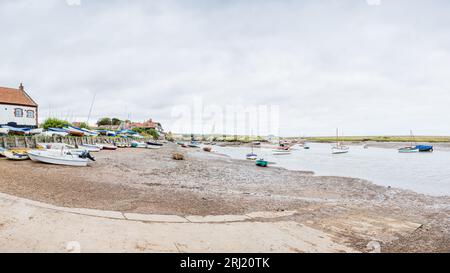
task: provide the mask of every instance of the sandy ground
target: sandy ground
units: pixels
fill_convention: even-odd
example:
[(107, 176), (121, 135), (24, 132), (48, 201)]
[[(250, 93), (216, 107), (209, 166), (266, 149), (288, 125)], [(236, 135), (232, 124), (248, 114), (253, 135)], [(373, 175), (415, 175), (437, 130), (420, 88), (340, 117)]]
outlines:
[[(397, 189), (382, 187), (360, 179), (336, 177), (318, 177), (309, 172), (288, 171), (278, 168), (260, 169), (251, 162), (236, 160), (194, 149), (183, 149), (173, 145), (167, 145), (162, 150), (126, 149), (115, 151), (105, 151), (95, 154), (97, 161), (88, 168), (74, 168), (40, 164), (29, 161), (19, 162), (0, 160), (0, 192), (20, 197), (61, 206), (116, 211), (126, 213), (146, 213), (205, 216), (210, 215), (240, 215), (260, 211), (276, 212), (294, 210), (296, 214), (273, 220), (262, 220), (262, 223), (285, 223), (303, 225), (329, 236), (335, 244), (359, 251), (367, 251), (366, 245), (372, 241), (380, 242), (382, 252), (450, 252), (450, 197), (431, 197)], [(170, 155), (175, 151), (186, 153), (186, 161), (173, 161)], [(12, 214), (7, 212), (0, 220), (0, 232), (5, 225)], [(49, 221), (64, 229), (64, 222), (59, 223), (60, 216), (49, 217)], [(254, 251), (244, 243), (230, 251)], [(102, 248), (98, 245), (90, 250), (103, 251), (120, 251), (120, 248)], [(279, 246), (267, 251), (286, 251), (284, 247)], [(33, 229), (40, 229), (43, 222), (33, 224)], [(228, 250), (216, 246), (211, 251)], [(80, 229), (85, 220), (78, 219)], [(181, 232), (183, 225), (173, 231)], [(185, 250), (199, 250), (194, 247)], [(127, 247), (124, 251), (134, 251)], [(15, 249), (22, 249), (20, 244)], [(36, 251), (43, 250), (36, 246)], [(230, 228), (229, 235), (234, 234)], [(15, 236), (13, 231), (9, 236)]]

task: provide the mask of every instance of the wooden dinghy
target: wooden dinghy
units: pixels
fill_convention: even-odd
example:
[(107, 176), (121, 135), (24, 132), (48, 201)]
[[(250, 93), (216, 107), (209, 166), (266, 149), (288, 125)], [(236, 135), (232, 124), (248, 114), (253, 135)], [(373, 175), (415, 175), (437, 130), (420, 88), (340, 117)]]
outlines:
[(65, 129), (68, 133), (69, 135), (74, 136), (78, 136), (80, 137), (85, 135), (85, 132), (80, 129), (81, 128), (77, 128), (70, 126), (62, 129)]

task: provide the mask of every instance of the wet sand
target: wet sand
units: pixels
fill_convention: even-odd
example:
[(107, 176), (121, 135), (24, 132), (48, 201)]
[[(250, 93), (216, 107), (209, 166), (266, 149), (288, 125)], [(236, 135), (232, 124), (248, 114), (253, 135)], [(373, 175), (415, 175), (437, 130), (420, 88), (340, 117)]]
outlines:
[[(366, 246), (371, 240), (381, 242), (383, 252), (450, 252), (450, 197), (432, 197), (398, 189), (382, 187), (360, 179), (337, 177), (325, 177), (315, 176), (310, 172), (289, 171), (273, 167), (264, 169), (256, 167), (253, 162), (242, 160), (233, 160), (227, 157), (194, 149), (183, 149), (171, 143), (160, 150), (134, 149), (123, 149), (116, 151), (103, 151), (94, 155), (97, 161), (87, 168), (77, 168), (40, 164), (29, 161), (19, 162), (0, 160), (0, 192), (20, 197), (66, 207), (75, 207), (117, 211), (131, 213), (146, 213), (188, 215), (214, 215), (243, 214), (258, 211), (272, 211), (297, 210), (296, 214), (284, 219), (308, 225), (333, 235), (339, 242), (361, 251), (367, 251)], [(184, 153), (187, 158), (183, 161), (173, 161), (170, 155), (176, 151)]]

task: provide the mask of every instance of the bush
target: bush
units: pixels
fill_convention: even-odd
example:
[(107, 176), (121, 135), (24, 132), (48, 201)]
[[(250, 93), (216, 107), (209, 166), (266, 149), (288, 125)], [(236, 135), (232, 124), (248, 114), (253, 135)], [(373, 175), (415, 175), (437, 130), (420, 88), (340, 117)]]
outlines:
[(90, 129), (89, 125), (85, 122), (81, 122), (80, 124), (79, 122), (79, 128), (87, 129), (90, 130)]
[(53, 128), (62, 128), (70, 125), (70, 123), (64, 120), (60, 120), (55, 118), (47, 118), (41, 125), (44, 129)]
[(154, 129), (143, 128), (135, 127), (137, 128), (133, 128), (132, 131), (136, 132), (142, 135), (148, 135), (152, 137), (154, 140), (159, 139), (159, 133)]
[(168, 141), (173, 142), (174, 140), (174, 138), (171, 132), (169, 132), (165, 135), (165, 139)]
[(180, 153), (174, 153), (172, 156), (173, 159), (176, 160), (184, 160), (184, 155)]

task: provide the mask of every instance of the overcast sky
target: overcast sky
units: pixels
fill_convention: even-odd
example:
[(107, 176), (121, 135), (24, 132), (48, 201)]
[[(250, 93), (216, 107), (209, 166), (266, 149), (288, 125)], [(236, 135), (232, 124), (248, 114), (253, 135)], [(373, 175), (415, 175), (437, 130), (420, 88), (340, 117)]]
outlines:
[(81, 5), (67, 5), (78, 0), (0, 0), (0, 86), (15, 87), (21, 82), (40, 106), (40, 119), (50, 115), (71, 120), (86, 121), (94, 94), (96, 94), (90, 123), (103, 116), (112, 116), (140, 121), (151, 118), (161, 121), (170, 130), (174, 124), (173, 109), (178, 104), (192, 104), (194, 97), (200, 98), (205, 105), (279, 105), (280, 135), (333, 135), (337, 126), (347, 135), (408, 134), (411, 128), (418, 135), (450, 135), (450, 1), (378, 0), (290, 0), (280, 1), (248, 0), (110, 1), (81, 0)]

